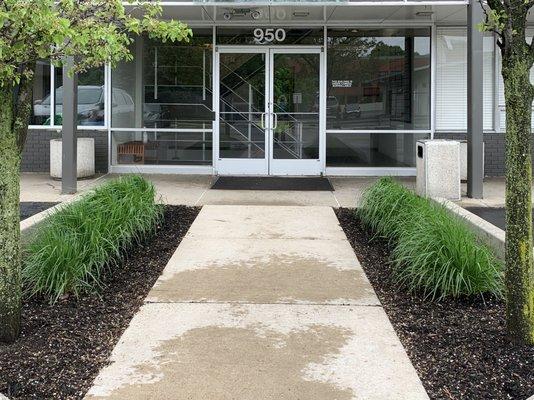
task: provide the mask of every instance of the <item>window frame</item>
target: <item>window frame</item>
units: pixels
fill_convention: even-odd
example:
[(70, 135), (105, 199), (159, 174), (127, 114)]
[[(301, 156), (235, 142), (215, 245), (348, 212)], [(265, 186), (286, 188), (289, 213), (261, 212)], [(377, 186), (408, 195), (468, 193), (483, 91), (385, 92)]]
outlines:
[[(418, 25), (415, 27), (420, 28), (425, 28), (429, 30), (430, 49), (430, 85), (429, 89), (430, 93), (429, 98), (429, 128), (425, 129), (385, 129), (381, 130), (375, 129), (325, 129), (325, 135), (332, 133), (357, 133), (365, 134), (370, 132), (375, 133), (423, 133), (428, 134), (431, 139), (434, 135), (435, 105), (435, 69), (436, 65), (435, 60), (435, 48), (434, 44), (436, 40), (435, 24), (431, 23)], [(325, 27), (325, 42), (324, 46), (327, 52), (328, 50), (328, 29), (332, 28), (337, 29), (349, 29), (354, 28), (348, 25), (326, 24)], [(409, 28), (408, 25), (397, 26), (383, 25), (368, 25), (370, 26), (365, 26), (361, 29), (377, 29), (400, 28)], [(328, 69), (326, 72), (326, 77), (328, 77)]]
[[(490, 78), (490, 82), (484, 81), (483, 86), (487, 84), (491, 85), (491, 116), (487, 118), (491, 121), (491, 127), (483, 127), (483, 133), (497, 133), (501, 132), (499, 125), (499, 86), (500, 64), (500, 56), (499, 49), (497, 45), (496, 34), (491, 33), (484, 33), (484, 38), (489, 37), (493, 38), (492, 61), (492, 68)], [(438, 37), (441, 32), (453, 32), (464, 31), (467, 38), (467, 29), (465, 25), (435, 25), (435, 51), (436, 59), (434, 67), (434, 71), (437, 75), (438, 61), (438, 50), (437, 52)], [(438, 127), (437, 120), (438, 116), (437, 103), (438, 99), (437, 80), (436, 78), (436, 86), (434, 90), (435, 113), (434, 132), (440, 134), (467, 134), (467, 127), (459, 129), (457, 128)], [(467, 57), (466, 64), (467, 66)]]
[[(55, 96), (56, 89), (55, 86), (55, 81), (56, 69), (60, 69), (62, 67), (56, 67), (50, 62), (50, 110), (49, 119), (50, 123), (46, 125), (38, 125), (32, 124), (28, 125), (28, 130), (55, 130), (59, 132), (62, 130), (62, 125), (54, 124), (55, 120), (54, 116), (56, 107)], [(104, 80), (103, 84), (104, 88), (104, 124), (96, 126), (86, 125), (78, 125), (76, 130), (83, 131), (107, 131), (110, 122), (109, 113), (109, 89), (110, 65), (108, 64), (98, 68), (104, 68)]]

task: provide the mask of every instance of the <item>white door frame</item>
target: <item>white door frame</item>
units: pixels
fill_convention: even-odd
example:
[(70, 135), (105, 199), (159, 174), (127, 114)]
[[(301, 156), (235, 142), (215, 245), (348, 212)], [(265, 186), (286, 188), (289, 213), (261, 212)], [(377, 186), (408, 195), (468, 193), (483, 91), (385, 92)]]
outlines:
[[(215, 173), (219, 175), (286, 175), (290, 176), (307, 175), (320, 175), (325, 173), (326, 117), (325, 113), (326, 107), (326, 92), (325, 59), (322, 46), (217, 46), (214, 59), (214, 77), (213, 81), (214, 93), (214, 108), (216, 120), (213, 131), (214, 161)], [(274, 54), (319, 54), (319, 72), (320, 76), (319, 83), (319, 159), (286, 160), (273, 158), (273, 129), (274, 118), (271, 109), (274, 99)], [(265, 157), (256, 159), (250, 158), (221, 158), (219, 143), (220, 137), (219, 133), (220, 63), (220, 53), (252, 53), (265, 55), (265, 108), (264, 112), (265, 140)]]
[[(265, 87), (267, 91), (269, 82), (268, 65), (269, 52), (268, 48), (243, 46), (237, 47), (232, 47), (218, 46), (215, 53), (214, 72), (214, 97), (215, 111), (214, 138), (213, 142), (214, 150), (215, 172), (219, 175), (267, 175), (269, 171), (268, 142), (269, 122), (269, 118), (265, 118), (265, 153), (263, 158), (221, 158), (219, 142), (220, 138), (219, 132), (220, 126), (219, 106), (220, 102), (220, 53), (231, 53), (264, 54), (265, 72)], [(266, 96), (264, 103), (264, 115), (268, 116), (268, 100)]]
[(272, 175), (288, 175), (292, 176), (305, 175), (321, 175), (324, 171), (321, 155), (321, 148), (325, 146), (324, 139), (323, 119), (325, 118), (323, 103), (325, 96), (323, 81), (325, 79), (323, 65), (324, 54), (321, 47), (293, 47), (273, 46), (270, 48), (269, 67), (270, 82), (269, 91), (269, 104), (271, 108), (274, 103), (274, 54), (319, 54), (319, 106), (318, 136), (319, 140), (318, 147), (318, 159), (274, 159), (274, 139), (273, 141), (274, 131), (273, 126), (274, 112), (270, 108), (270, 130), (269, 145), (270, 149), (269, 154), (269, 173)]

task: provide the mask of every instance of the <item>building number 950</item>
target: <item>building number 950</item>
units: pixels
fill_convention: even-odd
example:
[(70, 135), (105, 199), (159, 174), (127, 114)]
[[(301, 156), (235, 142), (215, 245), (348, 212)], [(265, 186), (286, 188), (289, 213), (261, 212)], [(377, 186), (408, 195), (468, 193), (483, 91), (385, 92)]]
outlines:
[(266, 28), (264, 29), (260, 28), (256, 28), (253, 32), (254, 37), (254, 41), (259, 44), (273, 43), (274, 41), (279, 42), (283, 42), (286, 38), (286, 33), (285, 29), (281, 28)]

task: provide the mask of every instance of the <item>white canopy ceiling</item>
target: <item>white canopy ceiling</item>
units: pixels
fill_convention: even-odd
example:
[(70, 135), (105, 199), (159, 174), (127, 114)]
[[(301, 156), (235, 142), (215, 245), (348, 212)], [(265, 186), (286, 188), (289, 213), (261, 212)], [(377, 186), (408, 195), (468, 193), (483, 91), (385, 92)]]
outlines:
[(300, 25), (319, 24), (338, 24), (393, 25), (410, 23), (416, 25), (434, 23), (453, 25), (458, 24), (462, 25), (466, 23), (467, 13), (466, 1), (461, 0), (445, 1), (372, 1), (295, 2), (255, 1), (226, 2), (216, 1), (199, 0), (195, 1), (163, 1), (164, 18), (177, 19), (190, 23), (214, 23), (225, 25), (284, 24), (296, 24)]

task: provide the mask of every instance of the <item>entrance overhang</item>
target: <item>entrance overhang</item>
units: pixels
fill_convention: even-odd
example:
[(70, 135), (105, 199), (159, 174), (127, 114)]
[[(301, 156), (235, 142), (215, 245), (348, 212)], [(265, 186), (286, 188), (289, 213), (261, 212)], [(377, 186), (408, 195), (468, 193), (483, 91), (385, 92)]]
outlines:
[[(162, 1), (163, 18), (180, 20), (191, 25), (207, 24), (226, 25), (311, 25), (316, 24), (349, 25), (396, 25), (409, 23), (416, 25), (434, 24), (449, 25), (465, 25), (467, 21), (467, 10), (468, 0), (445, 0), (429, 1), (398, 0), (376, 1), (276, 1), (241, 1), (237, 2), (227, 1), (197, 0), (199, 1)], [(126, 8), (133, 6), (129, 3), (125, 3)]]

